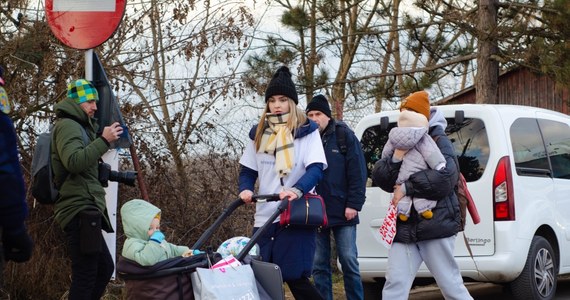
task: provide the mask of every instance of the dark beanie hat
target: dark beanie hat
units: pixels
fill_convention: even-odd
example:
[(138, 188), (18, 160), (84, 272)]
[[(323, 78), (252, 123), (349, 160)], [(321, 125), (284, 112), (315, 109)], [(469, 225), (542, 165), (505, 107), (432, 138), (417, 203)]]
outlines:
[(273, 76), (267, 87), (265, 94), (265, 102), (267, 102), (269, 98), (275, 95), (282, 95), (286, 96), (291, 99), (298, 105), (298, 97), (295, 86), (291, 78), (291, 74), (289, 70), (286, 66), (281, 66), (276, 72)]
[(307, 113), (314, 110), (319, 111), (323, 113), (330, 118), (332, 118), (331, 114), (331, 110), (328, 102), (325, 96), (321, 94), (314, 96), (310, 102), (308, 104), (306, 110)]

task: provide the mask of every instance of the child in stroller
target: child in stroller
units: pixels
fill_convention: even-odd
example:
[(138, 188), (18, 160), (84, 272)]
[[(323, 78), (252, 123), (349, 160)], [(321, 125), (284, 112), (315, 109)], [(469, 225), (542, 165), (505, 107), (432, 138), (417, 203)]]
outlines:
[[(280, 206), (274, 213), (268, 222), (249, 239), (244, 237), (236, 237), (226, 241), (218, 249), (222, 254), (209, 250), (205, 252), (194, 250), (192, 256), (186, 257), (179, 256), (166, 259), (151, 266), (142, 266), (136, 262), (122, 256), (118, 256), (117, 269), (118, 276), (125, 281), (126, 299), (169, 299), (194, 299), (193, 291), (190, 276), (199, 268), (208, 268), (222, 259), (222, 255), (234, 255), (238, 261), (251, 265), (256, 279), (261, 299), (281, 300), (285, 298), (282, 283), (281, 271), (277, 265), (252, 258), (249, 254), (258, 253), (259, 250), (255, 242), (257, 238), (264, 230), (286, 207), (287, 202), (283, 201)], [(240, 198), (230, 204), (216, 220), (200, 237), (191, 248), (199, 250), (229, 215), (244, 203)], [(260, 199), (266, 199), (267, 195), (256, 195)]]
[(193, 252), (189, 247), (175, 245), (166, 241), (165, 236), (160, 230), (161, 209), (144, 200), (134, 199), (125, 203), (120, 210), (122, 219), (123, 228), (127, 238), (122, 249), (122, 255), (123, 257), (134, 261), (143, 266), (151, 266), (161, 261), (171, 258), (180, 256), (187, 257), (191, 256)]

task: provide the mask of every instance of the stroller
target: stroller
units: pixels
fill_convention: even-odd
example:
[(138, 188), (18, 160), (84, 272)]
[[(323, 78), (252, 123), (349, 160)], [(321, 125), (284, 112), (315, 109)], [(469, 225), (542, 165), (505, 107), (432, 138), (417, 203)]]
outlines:
[[(222, 259), (220, 254), (207, 249), (207, 251), (188, 257), (176, 257), (162, 261), (152, 266), (143, 266), (119, 255), (117, 263), (117, 276), (125, 281), (126, 299), (154, 299), (159, 300), (194, 299), (190, 275), (198, 268), (207, 268)], [(284, 299), (284, 292), (282, 282), (281, 271), (277, 265), (258, 260), (248, 255), (249, 251), (253, 248), (259, 238), (287, 206), (287, 200), (281, 201), (278, 208), (264, 225), (259, 228), (236, 257), (238, 261), (250, 265), (254, 273), (260, 298), (264, 300), (279, 300)], [(232, 202), (215, 221), (200, 237), (190, 249), (200, 249), (213, 234), (228, 216), (244, 203), (240, 198)], [(279, 201), (278, 195), (254, 195), (253, 199), (258, 202), (271, 201)]]

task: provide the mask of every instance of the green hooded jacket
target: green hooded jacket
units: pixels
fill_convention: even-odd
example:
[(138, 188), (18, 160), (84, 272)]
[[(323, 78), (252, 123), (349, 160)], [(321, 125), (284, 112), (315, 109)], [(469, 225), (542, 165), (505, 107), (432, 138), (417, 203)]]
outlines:
[(179, 246), (163, 241), (160, 243), (154, 241), (150, 241), (148, 233), (152, 220), (162, 211), (152, 204), (144, 200), (134, 199), (127, 202), (122, 206), (120, 211), (124, 233), (127, 238), (123, 246), (122, 252), (122, 256), (126, 258), (134, 261), (143, 266), (150, 266), (169, 258), (180, 256), (191, 249), (185, 246)]
[[(109, 149), (107, 142), (101, 137), (97, 138), (96, 134), (98, 127), (96, 119), (90, 118), (73, 99), (67, 98), (54, 105), (57, 118), (53, 129), (52, 140), (51, 156), (55, 182), (63, 182), (59, 189), (60, 195), (54, 207), (56, 221), (64, 228), (78, 213), (84, 210), (99, 210), (103, 216), (102, 228), (108, 232), (113, 232), (107, 211), (105, 199), (105, 191), (98, 179), (98, 161)], [(82, 127), (84, 127), (91, 142), (85, 146)]]

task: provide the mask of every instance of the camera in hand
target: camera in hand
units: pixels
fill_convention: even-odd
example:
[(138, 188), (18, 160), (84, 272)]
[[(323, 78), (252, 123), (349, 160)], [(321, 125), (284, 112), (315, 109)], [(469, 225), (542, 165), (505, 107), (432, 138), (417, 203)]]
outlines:
[(135, 186), (135, 181), (137, 177), (137, 172), (133, 171), (117, 171), (111, 170), (111, 166), (105, 162), (99, 161), (99, 174), (98, 178), (100, 182), (103, 187), (108, 187), (108, 181), (112, 181), (129, 185), (130, 186)]

